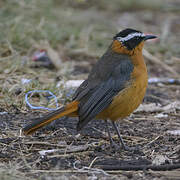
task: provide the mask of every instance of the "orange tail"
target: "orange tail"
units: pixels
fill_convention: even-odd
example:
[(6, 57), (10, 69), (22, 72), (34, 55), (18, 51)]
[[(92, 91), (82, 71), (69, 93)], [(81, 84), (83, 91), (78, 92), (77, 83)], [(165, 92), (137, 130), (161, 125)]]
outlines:
[(79, 102), (75, 101), (73, 101), (73, 102), (67, 105), (66, 106), (59, 109), (50, 113), (43, 117), (35, 119), (31, 124), (29, 124), (22, 129), (24, 134), (27, 135), (34, 133), (34, 132), (42, 127), (59, 118), (65, 116), (77, 116), (78, 114), (77, 115), (78, 106)]

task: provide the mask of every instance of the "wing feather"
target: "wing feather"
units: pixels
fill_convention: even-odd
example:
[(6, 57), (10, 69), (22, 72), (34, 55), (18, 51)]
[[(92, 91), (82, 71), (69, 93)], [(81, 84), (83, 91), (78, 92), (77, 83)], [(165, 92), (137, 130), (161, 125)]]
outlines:
[[(105, 67), (108, 74), (104, 75), (101, 73), (103, 73), (103, 69), (97, 69), (97, 65), (96, 68), (96, 72), (93, 68), (92, 72), (87, 80), (82, 83), (82, 84), (77, 90), (75, 94), (74, 99), (80, 101), (78, 112), (79, 117), (79, 121), (77, 127), (78, 131), (88, 123), (88, 122), (94, 118), (101, 112), (110, 105), (113, 99), (113, 97), (126, 87), (127, 82), (130, 80), (132, 71), (133, 71), (133, 65), (130, 59), (128, 59), (126, 55), (124, 58), (116, 59), (116, 61), (115, 65), (108, 65), (108, 67)], [(102, 59), (101, 58), (100, 64), (102, 63)], [(105, 79), (103, 78), (106, 77)]]

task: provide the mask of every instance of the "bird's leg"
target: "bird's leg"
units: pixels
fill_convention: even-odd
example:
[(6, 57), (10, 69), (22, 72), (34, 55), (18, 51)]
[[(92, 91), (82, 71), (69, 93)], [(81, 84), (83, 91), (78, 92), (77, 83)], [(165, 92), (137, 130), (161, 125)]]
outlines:
[(105, 120), (106, 126), (106, 127), (108, 134), (110, 142), (111, 147), (112, 149), (115, 145), (115, 144), (110, 133), (110, 132), (107, 120)]
[(116, 132), (118, 135), (118, 137), (120, 141), (122, 148), (127, 151), (131, 151), (135, 149), (132, 149), (125, 145), (125, 144), (121, 136), (118, 128), (116, 123), (113, 121), (112, 122), (113, 126), (116, 131)]

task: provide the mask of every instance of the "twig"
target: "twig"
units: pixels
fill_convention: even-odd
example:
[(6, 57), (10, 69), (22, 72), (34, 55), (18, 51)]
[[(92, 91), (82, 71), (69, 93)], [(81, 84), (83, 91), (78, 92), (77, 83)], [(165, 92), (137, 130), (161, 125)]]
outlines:
[(148, 170), (150, 169), (156, 171), (164, 171), (176, 169), (180, 168), (180, 163), (176, 164), (172, 164), (164, 165), (102, 165), (98, 166), (98, 168), (102, 168), (102, 169), (107, 171), (114, 170), (123, 170), (128, 171), (135, 170), (133, 171), (144, 170)]
[(28, 142), (24, 142), (24, 144), (29, 145), (42, 145), (49, 146), (53, 146), (61, 148), (64, 148), (68, 146), (66, 145), (53, 144), (46, 142), (35, 141), (32, 141)]
[(89, 171), (85, 170), (83, 171), (73, 170), (32, 170), (29, 172), (36, 173), (86, 173)]
[(75, 152), (67, 154), (62, 154), (50, 155), (46, 157), (49, 158), (53, 158), (66, 157), (74, 156), (76, 153), (76, 155), (89, 154), (94, 153), (94, 151), (85, 151), (83, 152)]
[(143, 147), (145, 147), (153, 143), (158, 139), (160, 139), (158, 138), (162, 136), (160, 135), (158, 136), (154, 139), (148, 143)]
[[(138, 170), (146, 170), (150, 169), (156, 171), (166, 171), (180, 168), (180, 164), (172, 164), (168, 165), (158, 165), (160, 166), (152, 165), (146, 165), (148, 166), (143, 165), (135, 166), (132, 165), (128, 166), (112, 166), (114, 165), (107, 166), (107, 165), (103, 167), (100, 167), (104, 170), (106, 170), (106, 173), (118, 173), (122, 172), (122, 170), (130, 171), (133, 170), (137, 171)], [(76, 170), (31, 170), (32, 173), (41, 173), (39, 172), (44, 173), (86, 173), (90, 171), (88, 170), (80, 170), (82, 171)]]
[(143, 49), (143, 53), (144, 57), (153, 62), (154, 63), (158, 64), (163, 68), (172, 73), (174, 76), (179, 77), (178, 73), (176, 72), (175, 71), (175, 70), (164, 63), (156, 57), (149, 53), (147, 50)]
[(153, 95), (146, 95), (145, 98), (151, 98), (157, 101), (164, 102), (162, 103), (166, 104), (170, 102), (172, 101), (165, 99), (164, 99), (160, 97)]
[(89, 172), (93, 173), (91, 172), (95, 173), (99, 173), (97, 174), (102, 173), (104, 175), (108, 176), (108, 174), (104, 171), (101, 169), (97, 169), (93, 168), (89, 169), (87, 168), (83, 168), (85, 169), (82, 169), (78, 170), (80, 169), (74, 170), (32, 170), (29, 172), (36, 173), (91, 173)]
[(88, 168), (91, 168), (94, 163), (99, 157), (95, 157), (91, 163), (90, 164)]
[[(136, 141), (145, 141), (149, 140), (146, 138), (135, 136), (122, 135), (122, 137), (125, 141), (129, 142), (128, 141), (129, 138), (131, 142), (133, 140)], [(119, 136), (116, 135), (112, 136), (112, 138), (118, 139), (118, 137)]]
[(10, 59), (14, 59), (15, 57), (19, 55), (20, 54), (12, 54), (12, 55), (4, 57), (2, 57), (1, 56), (0, 61), (6, 61)]
[(75, 161), (73, 165), (75, 170), (78, 170), (78, 172), (84, 172), (84, 170), (87, 170), (87, 173), (93, 173), (91, 174), (99, 173), (97, 174), (102, 173), (104, 175), (108, 176), (108, 175), (104, 170), (96, 168), (91, 168), (84, 166), (81, 168), (76, 167), (76, 164), (80, 162), (78, 161), (79, 160)]
[(164, 21), (164, 23), (162, 27), (162, 33), (160, 39), (161, 41), (160, 42), (161, 44), (165, 44), (166, 41), (170, 32), (171, 24), (171, 20), (172, 19), (168, 18)]
[(51, 154), (55, 152), (61, 154), (67, 153), (71, 153), (85, 151), (87, 150), (89, 146), (87, 145), (81, 145), (77, 146), (71, 146), (66, 149), (58, 149), (46, 150), (42, 150), (38, 152), (42, 155), (44, 155)]

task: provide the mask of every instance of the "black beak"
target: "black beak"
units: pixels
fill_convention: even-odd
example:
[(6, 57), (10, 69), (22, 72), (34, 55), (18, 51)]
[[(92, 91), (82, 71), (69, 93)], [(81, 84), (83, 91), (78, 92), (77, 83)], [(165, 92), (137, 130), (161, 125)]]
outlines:
[(154, 39), (158, 37), (154, 35), (146, 35), (144, 38), (145, 41), (149, 39)]

